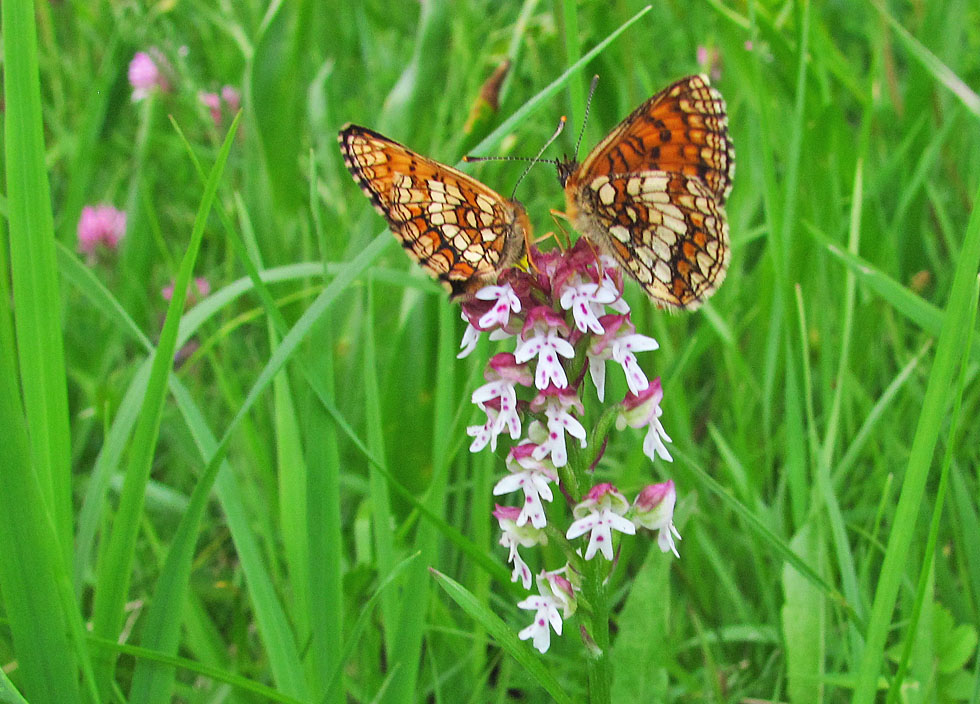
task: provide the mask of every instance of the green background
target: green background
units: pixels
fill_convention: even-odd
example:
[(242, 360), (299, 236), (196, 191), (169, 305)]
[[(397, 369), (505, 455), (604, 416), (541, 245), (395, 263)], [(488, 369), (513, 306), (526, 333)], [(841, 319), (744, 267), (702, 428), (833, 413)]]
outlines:
[[(980, 235), (980, 10), (975, 2), (664, 2), (647, 10), (635, 2), (125, 2), (100, 3), (3, 1), (5, 187), (0, 231), (0, 399), (0, 702), (100, 701), (505, 702), (585, 701), (584, 649), (574, 618), (545, 657), (508, 641), (526, 622), (489, 511), (506, 449), (470, 456), (465, 428), (479, 419), (469, 400), (492, 346), (458, 362), (459, 312), (406, 258), (343, 167), (335, 133), (348, 120), (371, 127), (434, 159), (454, 165), (464, 153), (534, 155), (563, 113), (571, 124), (548, 156), (573, 150), (591, 76), (600, 75), (582, 152), (646, 98), (677, 77), (699, 71), (698, 46), (717, 56), (714, 82), (727, 100), (738, 165), (728, 209), (733, 253), (727, 280), (709, 304), (695, 314), (665, 314), (627, 285), (636, 327), (662, 345), (639, 360), (650, 377), (661, 376), (673, 464), (648, 462), (637, 431), (614, 434), (598, 472), (628, 490), (673, 477), (679, 493), (680, 560), (661, 554), (650, 538), (625, 538), (613, 578), (614, 694), (619, 701), (980, 701), (976, 644), (980, 605), (977, 351), (972, 348)], [(91, 265), (76, 253), (76, 225), (83, 205), (103, 202), (127, 210), (123, 247)], [(553, 230), (565, 199), (550, 166), (538, 166), (517, 189), (539, 236)], [(171, 90), (133, 104), (126, 75), (133, 54), (152, 47), (165, 59)], [(229, 84), (242, 91), (244, 110), (234, 132), (229, 109), (216, 125), (197, 95)], [(496, 112), (485, 110), (464, 130), (481, 85), (506, 58), (513, 63)], [(494, 162), (471, 172), (508, 196), (523, 165)], [(184, 284), (206, 276), (213, 292), (181, 313)], [(565, 72), (632, 18), (633, 22), (591, 61)], [(178, 292), (169, 308), (159, 290), (176, 278)], [(611, 373), (607, 398), (620, 398), (626, 386)]]

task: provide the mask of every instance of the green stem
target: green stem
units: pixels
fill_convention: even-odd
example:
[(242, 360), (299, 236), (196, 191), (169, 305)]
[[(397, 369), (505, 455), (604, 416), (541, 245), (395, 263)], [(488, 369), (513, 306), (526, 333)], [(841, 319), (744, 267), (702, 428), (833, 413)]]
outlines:
[(607, 573), (605, 561), (595, 558), (587, 564), (582, 587), (584, 594), (593, 606), (588, 632), (582, 634), (587, 650), (587, 665), (589, 688), (589, 703), (594, 704), (609, 704), (611, 700), (611, 689), (612, 669), (610, 660), (609, 613), (608, 601), (604, 582)]
[[(582, 574), (581, 605), (588, 604), (590, 609), (578, 611), (585, 625), (582, 629), (581, 635), (586, 649), (586, 663), (590, 704), (609, 704), (611, 700), (612, 665), (609, 658), (610, 644), (609, 622), (610, 616), (609, 601), (605, 582), (610, 568), (606, 561), (597, 557), (587, 562), (580, 559), (569, 563)], [(582, 490), (581, 494), (574, 493), (575, 500), (580, 500), (593, 480), (588, 470), (596, 455), (596, 446), (601, 443), (610, 426), (615, 414), (606, 412), (589, 437), (589, 450), (583, 453), (570, 453), (570, 462), (566, 468), (572, 476), (576, 490)]]

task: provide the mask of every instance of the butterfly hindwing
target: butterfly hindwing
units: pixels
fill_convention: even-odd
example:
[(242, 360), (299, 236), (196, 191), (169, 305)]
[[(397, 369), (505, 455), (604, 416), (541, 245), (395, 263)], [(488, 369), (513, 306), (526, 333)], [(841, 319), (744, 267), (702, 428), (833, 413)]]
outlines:
[(593, 230), (591, 238), (614, 256), (650, 297), (664, 305), (677, 308), (687, 308), (711, 295), (724, 278), (729, 256), (727, 220), (715, 197), (700, 179), (676, 172), (646, 171), (625, 176), (597, 177), (582, 192), (579, 209), (602, 227)]

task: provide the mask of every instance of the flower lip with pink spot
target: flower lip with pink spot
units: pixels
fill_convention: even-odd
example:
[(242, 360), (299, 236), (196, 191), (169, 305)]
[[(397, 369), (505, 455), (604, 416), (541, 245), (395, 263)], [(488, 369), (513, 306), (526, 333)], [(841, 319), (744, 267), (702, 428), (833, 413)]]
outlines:
[(520, 341), (514, 352), (515, 359), (520, 363), (536, 358), (535, 386), (540, 389), (545, 388), (550, 383), (554, 383), (557, 387), (562, 388), (568, 386), (568, 380), (560, 358), (573, 358), (575, 353), (572, 345), (566, 338), (569, 332), (569, 328), (564, 318), (545, 306), (538, 306), (529, 312)]
[(635, 525), (623, 515), (629, 510), (629, 503), (621, 493), (610, 483), (603, 483), (594, 486), (582, 501), (573, 508), (573, 515), (576, 519), (567, 530), (565, 538), (572, 540), (589, 532), (589, 542), (583, 558), (589, 561), (598, 553), (609, 561), (613, 561), (612, 530), (631, 535), (635, 534)]
[(496, 286), (486, 286), (475, 293), (477, 299), (491, 302), (491, 308), (477, 320), (477, 327), (486, 330), (495, 327), (507, 327), (511, 313), (520, 313), (522, 309), (522, 301), (509, 283)]

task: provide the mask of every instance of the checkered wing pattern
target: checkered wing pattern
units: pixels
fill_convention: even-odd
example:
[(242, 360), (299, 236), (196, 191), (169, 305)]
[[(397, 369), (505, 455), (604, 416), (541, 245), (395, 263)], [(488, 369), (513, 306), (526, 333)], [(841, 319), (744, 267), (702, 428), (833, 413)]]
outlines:
[(469, 293), (494, 280), (501, 270), (515, 264), (523, 255), (531, 227), (520, 203), (505, 198), (473, 178), (453, 168), (422, 156), (372, 130), (348, 124), (339, 132), (338, 139), (344, 162), (353, 178), (387, 222), (392, 232), (412, 258), (430, 275), (441, 282), (453, 297)]
[(723, 208), (731, 189), (735, 163), (733, 146), (728, 135), (725, 102), (704, 76), (690, 76), (672, 84), (641, 105), (592, 150), (582, 163), (566, 162), (559, 164), (559, 175), (565, 187), (568, 214), (577, 228), (613, 256), (635, 278), (653, 300), (664, 307), (693, 310), (701, 305), (723, 282), (730, 256), (727, 219)]

